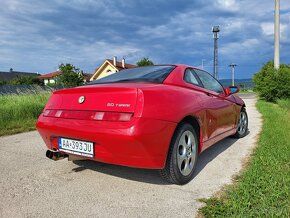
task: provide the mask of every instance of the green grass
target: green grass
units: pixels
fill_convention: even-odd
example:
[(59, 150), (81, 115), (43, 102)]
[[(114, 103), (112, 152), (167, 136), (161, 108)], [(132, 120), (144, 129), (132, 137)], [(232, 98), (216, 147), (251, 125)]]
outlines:
[(240, 89), (239, 93), (252, 93), (255, 92), (251, 89)]
[(248, 165), (242, 175), (237, 177), (237, 182), (233, 185), (226, 187), (221, 196), (203, 200), (207, 205), (199, 210), (204, 217), (282, 217), (288, 218), (290, 214), (290, 197), (289, 195), (290, 183), (290, 117), (289, 100), (281, 100), (276, 104), (269, 103), (260, 100), (257, 104), (258, 110), (262, 113), (264, 122), (262, 132), (258, 141), (258, 145), (254, 152)]
[(279, 99), (278, 101), (277, 99), (277, 104), (282, 108), (287, 109), (289, 112), (290, 108), (290, 99)]
[(38, 94), (12, 95), (8, 95), (0, 96), (0, 136), (13, 134), (27, 131), (34, 130), (36, 121), (39, 115), (42, 111), (49, 97), (50, 93), (40, 93)]

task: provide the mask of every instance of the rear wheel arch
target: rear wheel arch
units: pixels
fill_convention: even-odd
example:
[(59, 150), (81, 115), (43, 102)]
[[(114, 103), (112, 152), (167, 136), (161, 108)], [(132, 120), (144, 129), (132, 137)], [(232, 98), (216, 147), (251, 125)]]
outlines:
[(185, 184), (193, 178), (200, 146), (200, 128), (198, 120), (194, 117), (190, 116), (187, 116), (180, 121), (176, 127), (169, 146), (166, 159), (165, 168), (160, 170), (160, 174), (164, 180), (170, 183), (178, 184), (180, 185)]
[(184, 123), (187, 123), (191, 125), (195, 130), (196, 131), (199, 142), (199, 148), (198, 152), (200, 153), (201, 149), (201, 131), (200, 124), (197, 118), (193, 116), (187, 116), (183, 118), (178, 124), (176, 128), (177, 130), (177, 127)]

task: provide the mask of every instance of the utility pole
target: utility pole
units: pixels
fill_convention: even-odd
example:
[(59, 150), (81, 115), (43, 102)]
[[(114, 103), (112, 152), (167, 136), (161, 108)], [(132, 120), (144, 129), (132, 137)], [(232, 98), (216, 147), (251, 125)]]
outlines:
[(236, 85), (235, 84), (234, 79), (235, 71), (235, 67), (238, 65), (233, 63), (228, 66), (232, 68), (232, 86)]
[(213, 75), (217, 80), (218, 78), (218, 41), (220, 29), (219, 26), (213, 26), (212, 30), (213, 34), (214, 42), (214, 60)]
[(274, 48), (274, 68), (278, 70), (280, 66), (280, 0), (275, 0), (275, 25), (274, 29), (275, 31)]

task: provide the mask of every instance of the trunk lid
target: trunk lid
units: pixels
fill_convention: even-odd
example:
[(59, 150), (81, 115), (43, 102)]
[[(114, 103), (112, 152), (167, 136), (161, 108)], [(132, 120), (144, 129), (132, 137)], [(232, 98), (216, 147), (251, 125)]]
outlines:
[(136, 105), (138, 94), (138, 89), (135, 87), (114, 87), (107, 84), (105, 85), (93, 85), (61, 90), (54, 92), (46, 105), (45, 109), (56, 110), (65, 110), (88, 111), (106, 111), (117, 112), (134, 113)]

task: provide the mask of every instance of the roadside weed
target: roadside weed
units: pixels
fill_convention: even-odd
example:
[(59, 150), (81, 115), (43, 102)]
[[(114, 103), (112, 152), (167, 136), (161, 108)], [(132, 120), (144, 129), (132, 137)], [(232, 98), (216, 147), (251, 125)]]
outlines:
[(12, 95), (4, 95), (0, 96), (0, 136), (12, 134), (27, 131), (34, 130), (36, 121), (38, 117), (42, 111), (49, 97), (50, 93), (40, 93), (38, 94)]

